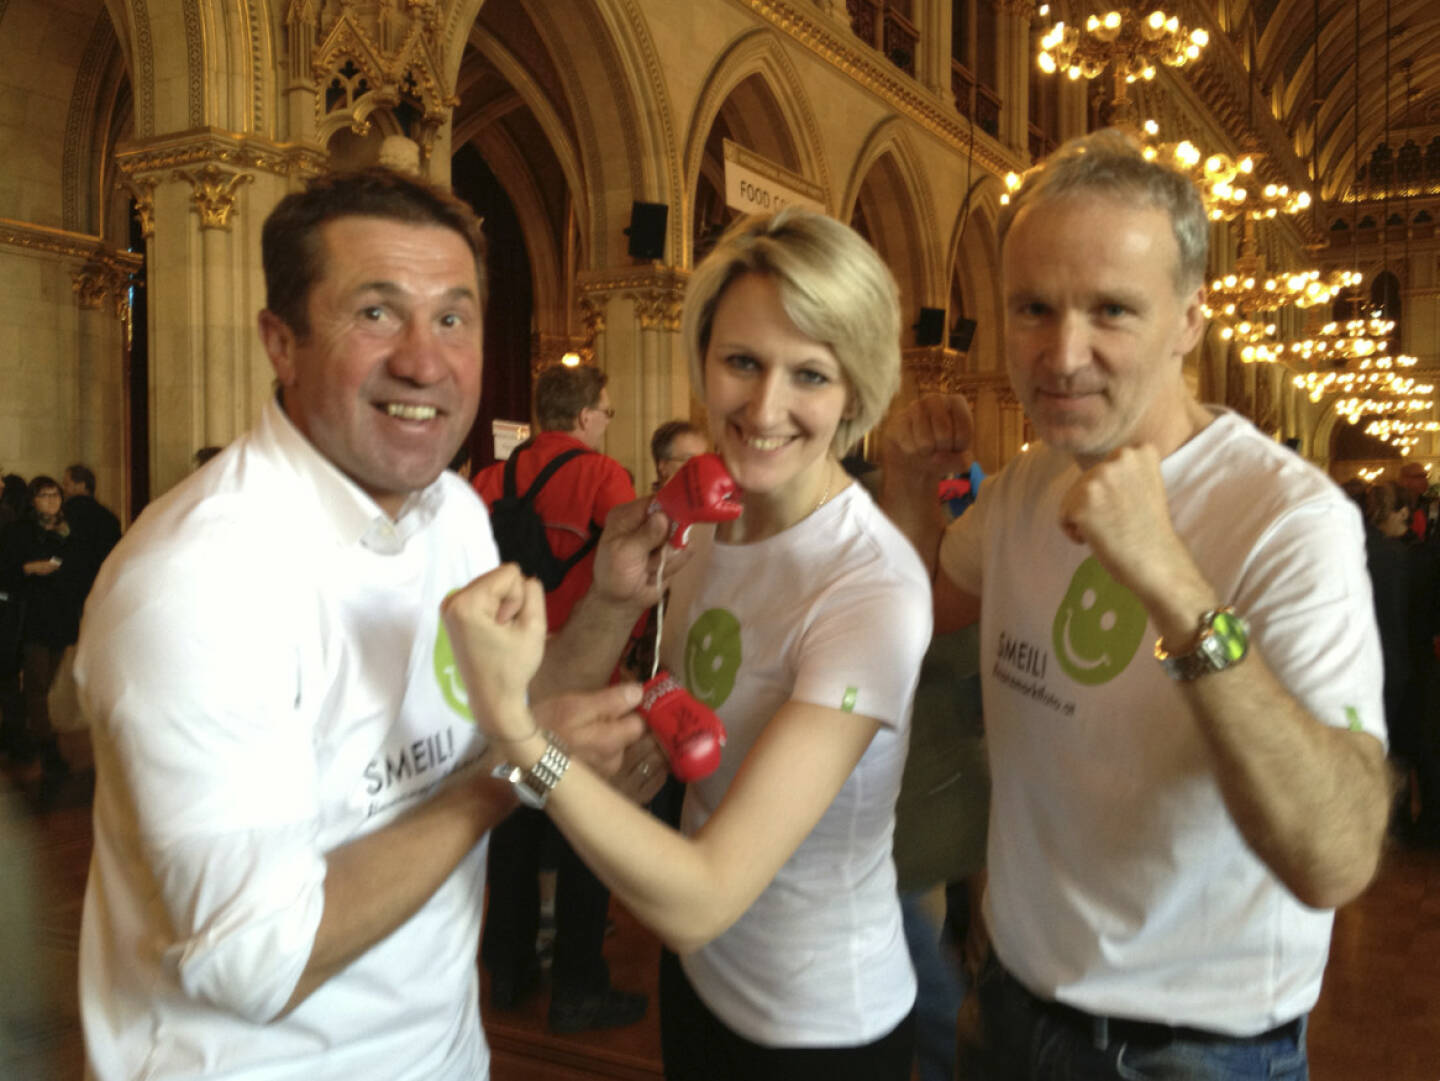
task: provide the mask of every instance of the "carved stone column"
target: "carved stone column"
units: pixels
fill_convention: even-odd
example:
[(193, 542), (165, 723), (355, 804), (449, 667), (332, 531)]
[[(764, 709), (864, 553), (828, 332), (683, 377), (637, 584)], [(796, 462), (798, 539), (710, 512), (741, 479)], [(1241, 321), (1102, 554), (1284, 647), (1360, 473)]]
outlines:
[(690, 417), (691, 391), (685, 354), (679, 333), (682, 299), (689, 272), (670, 267), (655, 265), (580, 272), (579, 278), (580, 305), (594, 349), (594, 362), (609, 374), (609, 394), (617, 413), (607, 432), (605, 451), (634, 472), (638, 488), (644, 488), (650, 475), (649, 438), (655, 427), (668, 419)]
[(1021, 154), (1028, 153), (1029, 93), (1030, 71), (1035, 63), (1030, 38), (1030, 23), (1036, 7), (1030, 0), (977, 0), (982, 3), (993, 2), (997, 13), (998, 65), (998, 93), (1003, 103), (1000, 122), (1000, 141)]
[(116, 158), (125, 185), (150, 195), (148, 242), (151, 492), (157, 496), (188, 473), (194, 451), (203, 445), (225, 444), (252, 425), (270, 391), (272, 374), (254, 331), (255, 317), (265, 300), (259, 241), (262, 220), (301, 177), (321, 170), (324, 155), (314, 146), (286, 144), (207, 128), (124, 145)]
[(915, 17), (920, 36), (917, 58), (917, 79), (953, 107), (953, 94), (951, 86), (951, 61), (953, 6), (951, 0), (915, 0)]

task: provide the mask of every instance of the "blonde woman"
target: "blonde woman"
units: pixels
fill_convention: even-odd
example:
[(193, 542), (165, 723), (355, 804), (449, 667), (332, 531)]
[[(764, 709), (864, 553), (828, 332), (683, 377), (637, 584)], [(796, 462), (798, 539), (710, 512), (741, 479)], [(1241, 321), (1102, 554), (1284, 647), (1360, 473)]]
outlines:
[(929, 583), (916, 554), (837, 459), (881, 417), (898, 384), (900, 323), (895, 282), (872, 248), (844, 224), (811, 213), (791, 209), (733, 227), (690, 279), (683, 324), (693, 379), (709, 418), (711, 440), (742, 491), (744, 511), (737, 520), (692, 532), (693, 556), (672, 582), (661, 645), (663, 664), (725, 722), (730, 738), (718, 771), (689, 787), (678, 834), (628, 803), (583, 764), (564, 762), (525, 707), (525, 686), (543, 645), (543, 595), (512, 566), (481, 579), (447, 603), (446, 620), (482, 723), (511, 767), (554, 780), (546, 809), (580, 854), (623, 902), (679, 955), (662, 969), (661, 1006), (666, 1077), (673, 1079), (908, 1079), (911, 1068), (915, 983), (903, 936), (891, 852), (893, 808), (904, 762), (911, 700), (931, 628)]

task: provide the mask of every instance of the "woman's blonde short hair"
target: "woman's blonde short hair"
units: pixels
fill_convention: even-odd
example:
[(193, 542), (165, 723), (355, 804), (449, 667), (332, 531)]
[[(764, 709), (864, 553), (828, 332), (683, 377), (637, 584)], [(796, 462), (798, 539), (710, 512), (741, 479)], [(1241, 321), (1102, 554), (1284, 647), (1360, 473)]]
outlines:
[(849, 398), (831, 448), (840, 455), (880, 420), (899, 386), (901, 369), (899, 292), (892, 274), (873, 248), (851, 228), (831, 218), (791, 206), (772, 215), (746, 218), (732, 226), (695, 270), (687, 286), (681, 332), (687, 348), (692, 385), (703, 400), (705, 356), (719, 299), (736, 279), (747, 273), (764, 273), (776, 282), (784, 312), (801, 332), (831, 349), (846, 379)]

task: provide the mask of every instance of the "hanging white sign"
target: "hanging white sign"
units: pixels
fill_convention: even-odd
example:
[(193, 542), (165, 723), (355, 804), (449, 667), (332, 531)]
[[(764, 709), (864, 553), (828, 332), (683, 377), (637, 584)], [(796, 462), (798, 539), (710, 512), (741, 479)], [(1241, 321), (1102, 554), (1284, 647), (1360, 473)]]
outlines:
[(744, 214), (774, 213), (789, 205), (798, 205), (822, 214), (828, 214), (819, 187), (727, 139), (724, 144), (725, 162), (726, 205)]

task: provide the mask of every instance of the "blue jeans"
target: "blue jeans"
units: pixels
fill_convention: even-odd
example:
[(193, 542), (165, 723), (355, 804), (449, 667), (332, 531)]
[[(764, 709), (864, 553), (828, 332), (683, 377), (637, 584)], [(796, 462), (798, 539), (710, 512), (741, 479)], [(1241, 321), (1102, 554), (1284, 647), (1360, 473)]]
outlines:
[(1230, 1039), (1181, 1031), (1173, 1037), (1131, 1038), (1124, 1022), (1116, 1022), (1113, 1038), (1104, 1039), (1104, 1027), (1085, 1023), (1073, 1012), (1064, 1011), (1035, 998), (993, 959), (977, 983), (987, 1046), (983, 1062), (971, 1076), (982, 1081), (1308, 1081), (1304, 1018), (1271, 1036)]
[(905, 937), (917, 978), (916, 1025), (915, 1029), (918, 1081), (953, 1081), (956, 1067), (956, 1017), (969, 982), (963, 968), (955, 963), (948, 939), (931, 921), (921, 906), (920, 893), (902, 893), (900, 897)]

